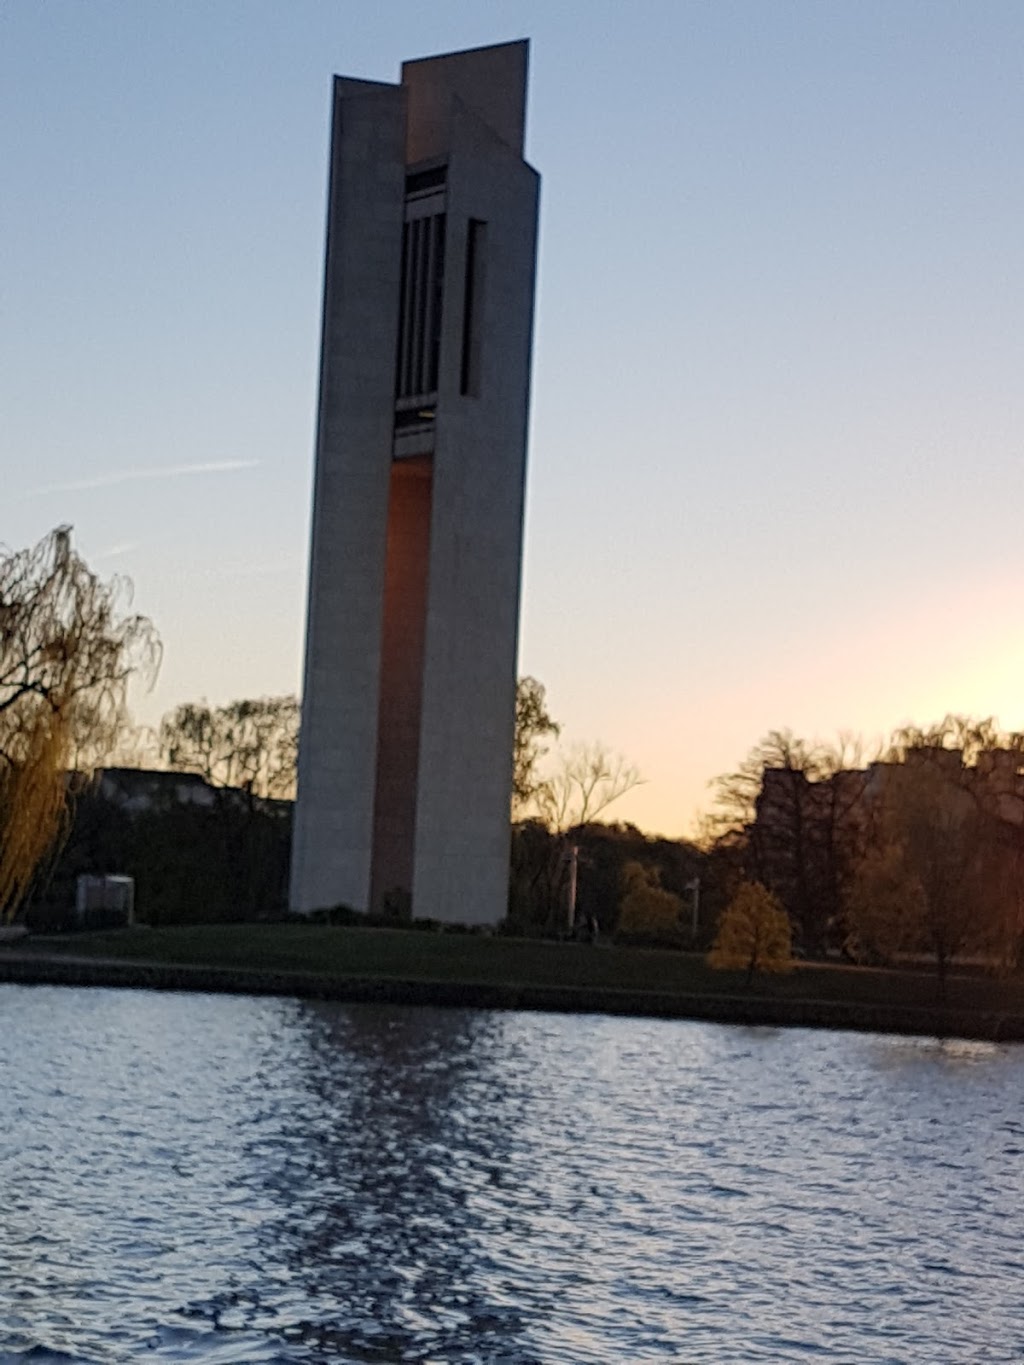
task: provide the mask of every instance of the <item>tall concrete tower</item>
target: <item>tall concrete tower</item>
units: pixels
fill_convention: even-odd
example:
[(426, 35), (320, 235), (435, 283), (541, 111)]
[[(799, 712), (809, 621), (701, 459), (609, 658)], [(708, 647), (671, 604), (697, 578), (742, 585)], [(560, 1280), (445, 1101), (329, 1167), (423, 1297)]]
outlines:
[(506, 912), (511, 760), (539, 179), (522, 158), (528, 45), (520, 42), (406, 62), (398, 85), (335, 77), (305, 678), (291, 882), (291, 908), (303, 912), (342, 903), (364, 911), (411, 901), (415, 915), (469, 923), (494, 923)]

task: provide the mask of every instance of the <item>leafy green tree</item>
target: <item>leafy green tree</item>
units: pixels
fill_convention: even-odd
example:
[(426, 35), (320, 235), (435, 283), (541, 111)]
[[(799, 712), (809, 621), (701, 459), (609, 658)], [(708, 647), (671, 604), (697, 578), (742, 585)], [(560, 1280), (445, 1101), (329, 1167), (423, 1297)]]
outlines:
[(790, 921), (779, 899), (758, 882), (743, 882), (720, 918), (717, 934), (708, 957), (709, 966), (721, 970), (745, 970), (745, 983), (749, 986), (756, 971), (769, 972), (787, 972), (792, 966)]
[(153, 675), (159, 663), (161, 645), (150, 620), (127, 610), (131, 594), (127, 580), (101, 581), (72, 547), (70, 527), (57, 528), (31, 549), (15, 552), (0, 548), (0, 919), (14, 917), (38, 867), (56, 841), (65, 820), (69, 765), (95, 762), (113, 743), (125, 719), (125, 693), (132, 674)]

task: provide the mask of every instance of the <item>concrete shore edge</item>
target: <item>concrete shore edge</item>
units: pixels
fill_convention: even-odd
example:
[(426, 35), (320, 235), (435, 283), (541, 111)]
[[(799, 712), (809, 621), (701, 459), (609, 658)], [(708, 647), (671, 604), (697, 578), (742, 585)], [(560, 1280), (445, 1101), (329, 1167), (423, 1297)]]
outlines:
[(0, 983), (285, 996), (342, 1002), (583, 1013), (693, 1020), (752, 1026), (823, 1028), (853, 1031), (1000, 1042), (1024, 1042), (1024, 1014), (870, 1005), (861, 1003), (729, 995), (683, 995), (610, 989), (481, 982), (458, 982), (377, 977), (343, 977), (297, 972), (151, 963), (108, 959), (92, 960), (0, 953)]

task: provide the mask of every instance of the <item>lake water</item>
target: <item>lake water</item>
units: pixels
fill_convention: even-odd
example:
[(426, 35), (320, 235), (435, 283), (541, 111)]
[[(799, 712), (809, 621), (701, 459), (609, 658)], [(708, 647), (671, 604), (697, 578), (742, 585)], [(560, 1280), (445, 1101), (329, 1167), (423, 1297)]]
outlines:
[(957, 1365), (1024, 1361), (1024, 1048), (643, 1020), (311, 1004), (285, 1000), (0, 985), (0, 1361), (65, 1362), (486, 1362), (623, 1365), (639, 1362), (888, 1362)]

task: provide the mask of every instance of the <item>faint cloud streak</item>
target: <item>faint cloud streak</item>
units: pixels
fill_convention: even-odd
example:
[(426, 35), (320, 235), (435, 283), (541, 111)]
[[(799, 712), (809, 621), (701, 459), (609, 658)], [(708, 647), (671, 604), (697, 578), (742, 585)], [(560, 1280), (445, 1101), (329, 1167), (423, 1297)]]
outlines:
[(130, 541), (116, 544), (96, 557), (100, 560), (105, 560), (121, 556), (129, 553), (139, 548), (141, 542), (137, 541)]
[(233, 472), (257, 468), (261, 462), (257, 460), (225, 460), (202, 463), (166, 466), (149, 469), (126, 470), (98, 475), (88, 478), (41, 486), (27, 491), (23, 496), (36, 497), (50, 494), (82, 491), (110, 487), (130, 482), (170, 479), (198, 475)]

